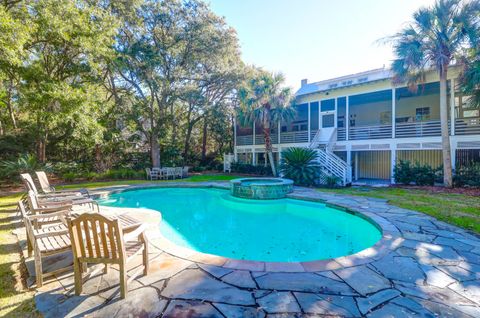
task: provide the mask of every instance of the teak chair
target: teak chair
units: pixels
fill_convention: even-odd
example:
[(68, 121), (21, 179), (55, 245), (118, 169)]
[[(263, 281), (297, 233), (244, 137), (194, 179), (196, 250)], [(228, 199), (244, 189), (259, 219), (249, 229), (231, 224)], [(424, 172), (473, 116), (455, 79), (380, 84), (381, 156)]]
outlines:
[(43, 171), (36, 171), (35, 173), (37, 177), (37, 179), (44, 194), (61, 195), (67, 195), (76, 196), (80, 195), (88, 197), (90, 197), (88, 190), (84, 189), (80, 189), (79, 191), (63, 190), (58, 190), (54, 188), (56, 187), (51, 186), (51, 185), (45, 172)]
[(108, 266), (112, 264), (118, 264), (120, 271), (120, 290), (122, 299), (127, 296), (127, 283), (136, 277), (134, 275), (127, 281), (126, 267), (129, 262), (142, 251), (143, 255), (144, 275), (148, 274), (149, 267), (148, 260), (148, 241), (145, 235), (145, 229), (143, 225), (122, 229), (119, 219), (111, 219), (103, 215), (90, 213), (85, 213), (74, 219), (70, 218), (67, 219), (72, 245), (74, 262), (75, 280), (75, 294), (79, 296), (82, 292), (83, 279), (82, 270), (87, 263), (101, 264), (105, 264), (105, 273), (108, 269)]
[[(42, 208), (32, 209), (28, 202), (27, 203), (28, 198), (22, 198), (18, 203), (18, 209), (25, 223), (25, 218), (35, 215), (43, 215), (43, 217), (39, 219), (35, 219), (31, 220), (32, 225), (34, 230), (37, 230), (45, 226), (55, 225), (56, 226), (61, 226), (63, 223), (64, 229), (68, 229), (65, 224), (66, 221), (65, 216), (70, 215), (71, 211), (71, 206), (61, 206), (46, 208)], [(27, 239), (27, 245), (28, 257), (31, 257), (32, 255), (34, 245), (32, 241), (33, 237), (29, 234), (29, 230), (25, 224), (26, 235)], [(56, 212), (61, 212), (60, 214)], [(62, 217), (57, 217), (59, 215)]]
[(35, 271), (37, 288), (42, 286), (44, 277), (60, 273), (71, 268), (70, 266), (46, 273), (43, 272), (42, 259), (44, 257), (67, 252), (71, 250), (71, 246), (68, 229), (62, 221), (69, 215), (69, 211), (62, 211), (45, 214), (31, 215), (26, 215), (23, 219), (26, 229), (28, 242), (33, 250), (34, 254)]

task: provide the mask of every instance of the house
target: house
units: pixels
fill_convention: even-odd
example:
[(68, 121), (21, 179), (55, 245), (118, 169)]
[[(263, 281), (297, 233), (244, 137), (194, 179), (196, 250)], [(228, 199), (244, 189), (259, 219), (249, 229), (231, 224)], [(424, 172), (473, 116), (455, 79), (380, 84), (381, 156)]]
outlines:
[[(369, 180), (393, 182), (393, 169), (397, 161), (401, 159), (426, 164), (437, 167), (442, 164), (441, 141), (439, 79), (436, 72), (427, 73), (425, 84), (420, 84), (415, 92), (403, 85), (394, 85), (392, 81), (392, 72), (388, 69), (383, 68), (312, 83), (302, 80), (300, 89), (296, 93), (296, 118), (289, 122), (278, 123), (272, 133), (272, 138), (276, 161), (280, 158), (282, 149), (290, 147), (309, 147), (318, 149), (320, 156), (320, 162), (325, 170), (340, 177), (344, 184), (361, 180), (368, 182)], [(479, 109), (469, 108), (468, 96), (463, 96), (457, 89), (459, 70), (453, 67), (449, 70), (448, 87), (448, 113), (449, 119), (452, 162), (453, 167), (466, 164), (472, 161), (480, 161), (480, 116)], [(263, 164), (265, 160), (263, 135), (260, 124), (244, 127), (236, 123), (235, 128), (235, 161), (256, 164)]]

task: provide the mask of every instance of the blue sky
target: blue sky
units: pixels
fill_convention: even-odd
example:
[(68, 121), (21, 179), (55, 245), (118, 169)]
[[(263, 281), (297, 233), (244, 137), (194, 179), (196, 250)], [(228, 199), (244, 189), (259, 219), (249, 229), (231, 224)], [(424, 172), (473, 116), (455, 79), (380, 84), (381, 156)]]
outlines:
[(377, 44), (377, 40), (393, 34), (409, 21), (414, 11), (420, 7), (433, 4), (432, 0), (279, 0), (210, 0), (212, 10), (217, 14), (225, 17), (228, 24), (236, 28), (242, 49), (243, 60), (247, 63), (256, 65), (272, 71), (280, 71), (285, 74), (288, 85), (298, 89), (301, 78), (307, 78), (311, 82), (363, 71), (389, 65), (393, 57), (390, 46)]

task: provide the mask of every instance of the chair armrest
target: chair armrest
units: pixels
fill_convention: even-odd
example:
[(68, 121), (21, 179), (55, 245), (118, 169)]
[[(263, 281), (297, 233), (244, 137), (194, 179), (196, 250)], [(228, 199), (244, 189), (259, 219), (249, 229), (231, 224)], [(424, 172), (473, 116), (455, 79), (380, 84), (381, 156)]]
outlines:
[(51, 207), (47, 207), (34, 209), (35, 214), (36, 213), (43, 214), (50, 214), (54, 212), (69, 212), (72, 210), (72, 206), (71, 204), (68, 204), (64, 205)]
[(49, 238), (57, 236), (67, 235), (69, 234), (69, 230), (67, 229), (64, 229), (60, 230), (55, 230), (47, 232), (39, 233), (34, 233), (34, 238), (37, 239), (43, 238), (45, 237), (49, 237)]
[(124, 230), (124, 232), (126, 232), (123, 237), (125, 242), (136, 240), (137, 240), (140, 235), (146, 231), (147, 227), (145, 224), (140, 224), (137, 228), (132, 227), (127, 230)]
[(74, 203), (74, 201), (70, 200), (64, 200), (60, 201), (43, 201), (39, 202), (39, 204), (41, 208), (43, 207), (48, 208), (60, 206), (72, 206)]
[(44, 219), (49, 219), (53, 217), (56, 217), (63, 218), (70, 215), (70, 211), (66, 211), (64, 211), (66, 210), (60, 211), (52, 212), (47, 214), (43, 214), (29, 215), (28, 218), (29, 220), (34, 221), (38, 221)]

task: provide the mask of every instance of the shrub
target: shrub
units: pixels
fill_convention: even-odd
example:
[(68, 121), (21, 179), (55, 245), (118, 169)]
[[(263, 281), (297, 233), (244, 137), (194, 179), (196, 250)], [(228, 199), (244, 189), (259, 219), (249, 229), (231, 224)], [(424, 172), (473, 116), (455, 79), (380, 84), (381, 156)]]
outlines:
[(325, 182), (325, 186), (328, 188), (333, 188), (337, 187), (340, 182), (340, 178), (334, 175), (332, 175), (326, 174), (324, 178)]
[(431, 165), (425, 164), (423, 165), (417, 162), (413, 165), (408, 161), (399, 160), (401, 161), (394, 167), (394, 175), (396, 183), (405, 184), (409, 184), (413, 183), (419, 186), (433, 186), (435, 182), (439, 177), (439, 168), (435, 169), (430, 166)]
[(62, 178), (66, 181), (69, 182), (73, 181), (79, 176), (74, 172), (68, 172), (64, 174), (63, 174)]
[(413, 182), (414, 180), (412, 171), (412, 167), (409, 161), (400, 160), (399, 163), (396, 164), (394, 168), (394, 174), (395, 182), (401, 184), (409, 184)]
[(466, 186), (471, 187), (480, 187), (480, 163), (472, 163), (472, 164), (464, 166), (459, 167), (456, 172), (453, 179), (455, 186), (462, 187)]
[(282, 152), (282, 159), (280, 167), (280, 171), (285, 177), (293, 180), (296, 184), (309, 186), (315, 184), (316, 181), (319, 175), (319, 167), (316, 162), (317, 160), (318, 154), (315, 150), (307, 148), (301, 148), (291, 147)]
[(47, 172), (51, 172), (52, 168), (51, 164), (47, 163), (41, 163), (37, 160), (36, 156), (29, 154), (25, 154), (14, 160), (8, 160), (0, 162), (0, 175), (6, 178), (11, 179), (17, 179), (20, 173), (33, 173), (38, 170), (43, 170)]
[(239, 163), (232, 163), (231, 168), (232, 172), (248, 174), (262, 175), (267, 176), (273, 175), (272, 174), (270, 166), (266, 167), (262, 165), (257, 165), (257, 166), (249, 164)]

